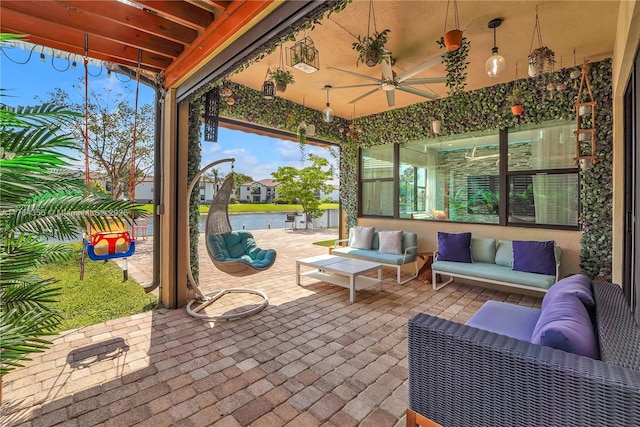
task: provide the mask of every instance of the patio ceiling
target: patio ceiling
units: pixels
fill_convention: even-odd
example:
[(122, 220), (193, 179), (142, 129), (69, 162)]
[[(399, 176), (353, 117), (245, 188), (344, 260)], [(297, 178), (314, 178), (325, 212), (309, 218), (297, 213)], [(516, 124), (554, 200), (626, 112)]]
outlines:
[(140, 58), (140, 67), (151, 77), (162, 75), (165, 87), (172, 86), (201, 65), (212, 52), (233, 37), (237, 37), (252, 20), (274, 5), (273, 1), (163, 0), (82, 0), (42, 1), (4, 0), (0, 3), (0, 23), (2, 32), (28, 35), (27, 40), (32, 43), (79, 55), (87, 54), (92, 58), (135, 69)]
[[(469, 58), (467, 91), (515, 80), (518, 62), (518, 78), (527, 78), (527, 57), (531, 48), (537, 5), (543, 43), (555, 52), (556, 68), (574, 66), (574, 48), (576, 61), (579, 66), (584, 58), (595, 61), (612, 56), (619, 5), (618, 1), (458, 1), (460, 27), (471, 44)], [(361, 64), (356, 67), (357, 52), (351, 48), (358, 35), (367, 36), (369, 9), (369, 0), (355, 0), (342, 12), (332, 14), (313, 29), (299, 34), (296, 40), (309, 35), (319, 52), (320, 70), (309, 75), (291, 68), (296, 82), (286, 88), (286, 92), (276, 95), (321, 111), (326, 103), (325, 85), (341, 86), (360, 85), (375, 82), (329, 69), (331, 67), (369, 76), (377, 79), (381, 77), (381, 65), (371, 68)], [(396, 61), (394, 71), (400, 74), (443, 52), (435, 42), (443, 33), (447, 1), (373, 1), (377, 31), (389, 29), (389, 41), (386, 46)], [(268, 57), (239, 74), (232, 76), (233, 81), (259, 90), (264, 80), (267, 69), (279, 66), (281, 52), (277, 50)], [(331, 89), (330, 104), (336, 115), (348, 119), (352, 117), (354, 105), (351, 101), (375, 88), (373, 86), (347, 89)], [(506, 60), (506, 70), (499, 78), (489, 78), (485, 72), (485, 62), (490, 57), (493, 44), (493, 31), (487, 25), (493, 18), (503, 18), (502, 24), (496, 31), (498, 51)], [(355, 116), (358, 117), (389, 110), (384, 89), (377, 92), (355, 103)], [(426, 101), (423, 97), (395, 90), (395, 108)], [(439, 97), (447, 97), (447, 89), (444, 83), (413, 86), (418, 89), (434, 93)], [(414, 76), (419, 77), (440, 77), (445, 75), (444, 65), (438, 64)], [(447, 30), (453, 27), (452, 11), (450, 6)], [(284, 55), (294, 42), (288, 42), (284, 44)], [(538, 47), (537, 36), (533, 43), (533, 49)], [(372, 20), (371, 31), (375, 28)]]
[[(161, 75), (165, 88), (178, 86), (216, 57), (220, 58), (223, 49), (287, 2), (257, 1), (175, 0), (75, 0), (41, 1), (3, 0), (0, 4), (1, 31), (28, 34), (30, 42), (81, 55), (85, 52), (85, 34), (87, 34), (89, 55), (94, 58), (133, 68), (137, 67), (139, 51), (141, 55), (141, 67), (153, 77)], [(612, 55), (619, 1), (539, 1), (458, 1), (460, 26), (471, 43), (467, 91), (515, 80), (517, 62), (519, 79), (527, 76), (527, 56), (531, 48), (539, 47), (536, 39), (532, 44), (536, 5), (539, 13), (543, 43), (555, 51), (557, 66), (570, 67), (579, 62), (584, 58), (595, 61)], [(341, 86), (362, 85), (373, 81), (330, 69), (337, 68), (376, 79), (381, 77), (381, 67), (356, 66), (357, 53), (351, 47), (357, 36), (367, 34), (370, 1), (356, 0), (342, 12), (331, 14), (311, 30), (298, 34), (297, 40), (310, 35), (320, 53), (320, 70), (309, 75), (294, 69), (295, 83), (279, 96), (318, 110), (325, 108), (326, 96), (325, 85)], [(435, 42), (443, 33), (447, 2), (443, 1), (374, 1), (375, 23), (371, 22), (371, 29), (390, 29), (387, 47), (395, 60), (394, 71), (399, 74), (441, 53)], [(269, 68), (278, 67), (281, 51), (277, 51), (238, 74), (231, 76), (234, 82), (259, 90)], [(354, 113), (353, 101), (376, 86), (330, 90), (330, 101), (336, 115), (349, 119)], [(488, 28), (488, 21), (502, 17), (503, 23), (497, 30), (497, 44), (508, 65), (500, 78), (492, 79), (485, 75), (484, 66), (493, 45), (493, 31)], [(355, 117), (389, 110), (383, 89), (355, 103)], [(421, 96), (395, 90), (395, 108), (425, 101)], [(448, 96), (445, 83), (414, 85), (417, 89), (443, 97)], [(440, 77), (445, 75), (443, 64), (437, 64), (414, 77)], [(286, 42), (284, 46), (285, 55), (294, 42)], [(448, 30), (453, 25), (450, 11)]]

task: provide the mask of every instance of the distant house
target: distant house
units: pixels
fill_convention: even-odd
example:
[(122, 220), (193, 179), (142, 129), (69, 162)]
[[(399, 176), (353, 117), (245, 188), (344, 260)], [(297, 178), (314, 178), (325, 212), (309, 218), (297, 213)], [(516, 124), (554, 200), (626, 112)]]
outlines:
[[(213, 179), (209, 177), (201, 177), (199, 185), (194, 188), (193, 192), (199, 192), (200, 203), (207, 204), (211, 202), (222, 184), (221, 182), (215, 185)], [(154, 176), (147, 176), (143, 178), (142, 182), (138, 183), (135, 188), (135, 201), (138, 203), (153, 203), (154, 193)], [(93, 172), (91, 172), (90, 177), (91, 181), (99, 182), (110, 193), (112, 183), (111, 183), (104, 174)], [(231, 198), (235, 198), (235, 190), (233, 190), (231, 194)]]
[(240, 185), (240, 194), (239, 201), (246, 203), (273, 203), (276, 197), (276, 188), (278, 183), (274, 180), (270, 179), (265, 179), (258, 181), (254, 181)]

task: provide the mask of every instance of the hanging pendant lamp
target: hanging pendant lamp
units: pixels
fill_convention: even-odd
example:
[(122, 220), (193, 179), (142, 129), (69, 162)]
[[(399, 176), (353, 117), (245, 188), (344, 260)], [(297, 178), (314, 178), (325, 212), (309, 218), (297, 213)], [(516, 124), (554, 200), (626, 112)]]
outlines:
[(334, 117), (334, 113), (330, 106), (329, 97), (329, 92), (332, 88), (332, 86), (330, 85), (325, 85), (324, 89), (327, 91), (327, 98), (326, 107), (323, 111), (323, 120), (328, 123), (332, 121)]
[(492, 20), (488, 24), (489, 28), (493, 29), (494, 41), (494, 45), (492, 49), (492, 56), (486, 61), (485, 66), (485, 70), (488, 76), (494, 78), (500, 76), (504, 72), (505, 66), (505, 61), (503, 57), (498, 54), (498, 48), (496, 42), (496, 28), (500, 26), (503, 19), (497, 18)]

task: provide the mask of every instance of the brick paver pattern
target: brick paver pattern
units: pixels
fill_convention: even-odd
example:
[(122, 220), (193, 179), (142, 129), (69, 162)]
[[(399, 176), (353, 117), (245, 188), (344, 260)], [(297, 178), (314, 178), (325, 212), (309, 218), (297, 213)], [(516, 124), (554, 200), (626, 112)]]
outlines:
[[(233, 321), (209, 322), (190, 317), (184, 309), (160, 309), (61, 333), (46, 352), (34, 355), (26, 367), (17, 369), (3, 378), (1, 426), (171, 426), (338, 426), (405, 426), (404, 414), (407, 404), (407, 320), (416, 313), (423, 312), (464, 323), (486, 300), (498, 300), (528, 306), (540, 306), (541, 298), (456, 283), (437, 291), (416, 279), (400, 287), (395, 281), (395, 269), (384, 269), (383, 291), (358, 290), (356, 303), (349, 303), (349, 290), (304, 277), (302, 287), (295, 284), (295, 259), (327, 253), (327, 248), (311, 243), (337, 237), (334, 230), (278, 230), (254, 230), (258, 246), (277, 249), (277, 261), (270, 270), (238, 279), (217, 271), (210, 262), (200, 239), (201, 289), (208, 292), (230, 287), (249, 287), (265, 291), (271, 300), (267, 308), (253, 316)], [(151, 282), (151, 239), (141, 240), (136, 253), (129, 261), (129, 275), (142, 283)], [(218, 314), (257, 303), (256, 296), (231, 294), (218, 301), (208, 312)]]

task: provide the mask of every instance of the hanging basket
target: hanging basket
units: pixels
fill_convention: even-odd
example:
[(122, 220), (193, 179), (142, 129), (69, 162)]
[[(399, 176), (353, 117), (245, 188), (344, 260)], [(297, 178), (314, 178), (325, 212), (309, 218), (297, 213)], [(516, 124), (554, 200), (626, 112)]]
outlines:
[(555, 65), (555, 55), (553, 51), (546, 46), (542, 46), (532, 51), (528, 57), (528, 73), (530, 77), (535, 77), (541, 74), (553, 72)]
[(462, 30), (455, 29), (447, 32), (444, 36), (444, 44), (448, 51), (453, 51), (457, 50), (460, 46), (462, 41), (463, 34)]
[(513, 105), (511, 108), (513, 115), (522, 115), (523, 113), (524, 108), (523, 105)]
[(375, 67), (380, 61), (380, 50), (376, 49), (371, 49), (366, 52), (365, 57), (365, 64), (370, 67)]
[(282, 81), (276, 81), (275, 84), (277, 92), (285, 92), (287, 87), (287, 83)]

